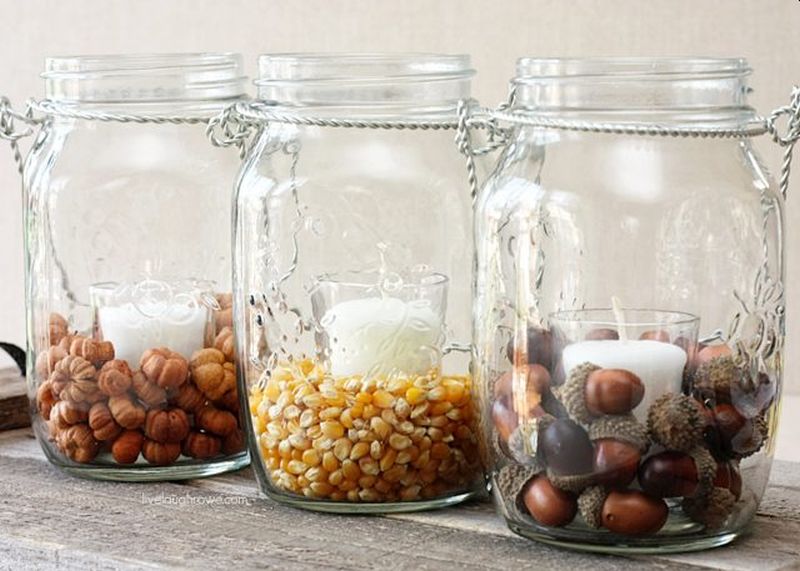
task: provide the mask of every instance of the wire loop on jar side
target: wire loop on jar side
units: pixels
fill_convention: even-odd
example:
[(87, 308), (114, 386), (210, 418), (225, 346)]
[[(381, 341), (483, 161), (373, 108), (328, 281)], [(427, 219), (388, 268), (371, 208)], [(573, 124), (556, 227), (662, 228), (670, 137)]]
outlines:
[[(0, 95), (0, 139), (9, 141), (18, 170), (22, 174), (24, 162), (19, 146), (20, 140), (31, 135), (35, 132), (35, 127), (43, 121), (33, 117), (33, 110), (27, 107), (24, 114), (15, 111), (11, 105), (10, 100), (6, 97)], [(25, 126), (22, 130), (16, 130), (16, 121), (22, 122)]]

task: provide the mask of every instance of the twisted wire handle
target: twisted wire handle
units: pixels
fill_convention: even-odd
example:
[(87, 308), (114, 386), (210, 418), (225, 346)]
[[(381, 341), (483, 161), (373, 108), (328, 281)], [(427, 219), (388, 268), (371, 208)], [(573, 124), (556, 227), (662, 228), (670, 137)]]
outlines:
[[(787, 196), (794, 144), (800, 139), (800, 86), (794, 86), (788, 105), (775, 109), (765, 121), (766, 130), (771, 136), (774, 142), (783, 147), (784, 151), (779, 182), (779, 188), (784, 200)], [(781, 134), (780, 130), (777, 126), (777, 120), (784, 116), (788, 118), (785, 134)]]
[[(17, 168), (21, 175), (23, 171), (24, 161), (19, 146), (20, 140), (33, 134), (35, 127), (40, 121), (33, 118), (33, 111), (28, 107), (25, 114), (20, 114), (13, 109), (8, 98), (0, 95), (0, 139), (9, 141)], [(17, 131), (15, 122), (17, 120), (25, 124), (24, 129)]]

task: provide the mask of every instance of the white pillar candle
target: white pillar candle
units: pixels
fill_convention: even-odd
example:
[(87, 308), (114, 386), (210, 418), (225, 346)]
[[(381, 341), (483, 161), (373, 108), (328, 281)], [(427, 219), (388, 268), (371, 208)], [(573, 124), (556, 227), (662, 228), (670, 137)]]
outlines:
[(645, 388), (644, 399), (632, 412), (640, 421), (646, 422), (647, 412), (651, 404), (660, 396), (668, 392), (681, 393), (684, 367), (687, 361), (687, 353), (678, 346), (653, 340), (592, 340), (570, 344), (563, 350), (563, 365), (567, 376), (575, 366), (588, 362), (603, 368), (625, 369), (637, 375), (641, 380)]
[(138, 304), (126, 303), (116, 306), (103, 306), (98, 308), (98, 319), (103, 339), (114, 344), (116, 358), (126, 360), (132, 369), (138, 368), (141, 355), (150, 348), (166, 347), (181, 354), (188, 359), (194, 351), (204, 346), (206, 327), (209, 317), (208, 307), (155, 302)]
[(416, 300), (408, 302), (392, 297), (372, 297), (338, 303), (326, 312), (320, 322), (327, 335), (331, 372), (335, 376), (352, 376), (371, 372), (417, 374), (427, 373), (438, 361), (438, 349), (442, 334), (442, 319), (431, 307), (428, 300)]

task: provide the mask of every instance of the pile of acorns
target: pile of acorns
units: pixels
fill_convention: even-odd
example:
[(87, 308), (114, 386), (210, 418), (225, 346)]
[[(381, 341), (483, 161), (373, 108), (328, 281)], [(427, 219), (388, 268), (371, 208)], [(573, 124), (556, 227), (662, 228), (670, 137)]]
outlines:
[(519, 370), (525, 381), (526, 423), (520, 426), (511, 394), (512, 374), (507, 372), (495, 381), (492, 414), (497, 436), (497, 451), (505, 461), (495, 473), (495, 482), (509, 514), (518, 519), (531, 518), (546, 526), (566, 526), (579, 514), (586, 525), (625, 535), (641, 536), (658, 532), (670, 514), (665, 498), (678, 498), (687, 517), (712, 529), (722, 526), (743, 494), (739, 460), (760, 450), (767, 436), (766, 412), (774, 397), (774, 385), (763, 373), (754, 384), (724, 344), (691, 350), (686, 372), (686, 394), (663, 394), (647, 410), (647, 427), (631, 413), (643, 400), (646, 384), (632, 372), (620, 369), (602, 369), (588, 362), (576, 367), (558, 384), (557, 345), (548, 331), (529, 331), (528, 363)]
[(152, 348), (143, 354), (136, 370), (132, 370), (127, 361), (115, 359), (113, 343), (69, 333), (66, 319), (54, 313), (50, 319), (50, 347), (38, 354), (36, 372), (40, 381), (36, 395), (36, 406), (40, 416), (46, 422), (51, 440), (62, 454), (79, 463), (91, 463), (102, 453), (109, 452), (116, 463), (128, 465), (138, 461), (140, 453), (149, 464), (164, 466), (177, 462), (182, 455), (190, 458), (205, 459), (244, 451), (244, 436), (239, 424), (239, 406), (234, 359), (233, 333), (230, 326), (222, 326), (217, 333), (212, 346), (196, 351), (189, 360), (168, 348)]

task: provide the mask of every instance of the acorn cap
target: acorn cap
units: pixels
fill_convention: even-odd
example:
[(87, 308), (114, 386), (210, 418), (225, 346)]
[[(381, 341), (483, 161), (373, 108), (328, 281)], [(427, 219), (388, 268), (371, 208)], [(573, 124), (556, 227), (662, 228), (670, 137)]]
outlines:
[(633, 414), (628, 414), (624, 415), (606, 415), (598, 418), (593, 422), (589, 428), (589, 436), (592, 441), (603, 439), (612, 439), (628, 443), (638, 448), (641, 453), (646, 452), (650, 444), (647, 428), (640, 422), (636, 418)]
[(602, 513), (603, 505), (608, 495), (608, 490), (601, 486), (593, 486), (584, 490), (579, 497), (577, 501), (578, 505), (578, 509), (585, 523), (590, 527), (598, 529), (602, 526)]
[(547, 474), (548, 478), (554, 487), (564, 491), (579, 494), (593, 483), (594, 475), (591, 473), (576, 475), (557, 475), (548, 469)]
[(590, 373), (601, 368), (589, 362), (585, 362), (577, 366), (572, 369), (564, 384), (556, 389), (556, 395), (562, 403), (571, 419), (584, 426), (588, 426), (592, 422), (594, 417), (591, 415), (586, 406), (585, 395), (585, 388), (587, 379)]
[(705, 497), (709, 495), (713, 489), (713, 484), (717, 470), (717, 463), (711, 454), (707, 449), (700, 446), (697, 446), (688, 453), (694, 461), (698, 476), (698, 486), (694, 497)]
[(761, 415), (752, 420), (751, 429), (749, 433), (742, 434), (741, 432), (732, 439), (731, 445), (733, 449), (731, 456), (733, 459), (740, 460), (756, 453), (762, 448), (766, 441), (768, 434), (768, 423), (764, 415)]
[(713, 399), (715, 404), (730, 403), (731, 385), (740, 378), (741, 372), (737, 367), (732, 356), (728, 355), (714, 358), (698, 366), (694, 374), (693, 383), (693, 390), (699, 397)]
[(529, 466), (524, 466), (517, 464), (509, 464), (502, 467), (495, 473), (494, 480), (495, 485), (500, 495), (501, 502), (507, 512), (517, 519), (524, 519), (528, 514), (527, 510), (522, 508), (522, 492), (529, 481), (542, 472), (540, 468)]
[(692, 520), (702, 524), (711, 529), (715, 529), (720, 527), (731, 513), (736, 502), (735, 496), (726, 488), (714, 487), (711, 492), (703, 497), (687, 498), (683, 500), (682, 505), (683, 510)]
[(688, 452), (702, 441), (706, 420), (700, 408), (702, 405), (693, 398), (682, 394), (667, 393), (658, 398), (651, 406), (648, 412), (648, 428), (652, 439), (667, 449), (684, 452)]

